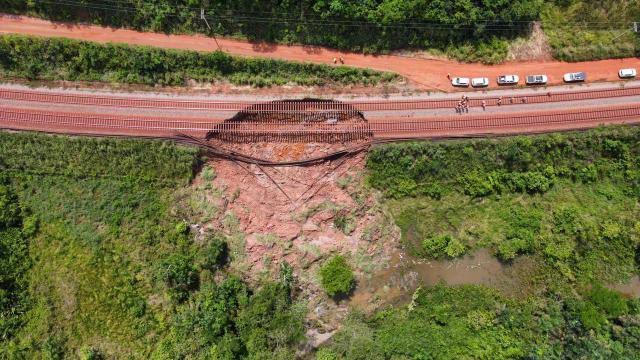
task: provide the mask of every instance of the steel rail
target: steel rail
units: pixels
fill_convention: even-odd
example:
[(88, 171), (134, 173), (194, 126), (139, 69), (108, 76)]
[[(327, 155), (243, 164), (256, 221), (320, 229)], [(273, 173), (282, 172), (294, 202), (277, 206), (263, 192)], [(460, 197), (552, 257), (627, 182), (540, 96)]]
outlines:
[(155, 131), (170, 135), (176, 132), (210, 133), (241, 137), (262, 136), (281, 138), (289, 136), (297, 139), (306, 135), (323, 136), (330, 140), (332, 136), (351, 135), (355, 138), (361, 138), (369, 133), (375, 138), (383, 138), (393, 136), (413, 137), (418, 138), (429, 137), (431, 133), (440, 135), (448, 133), (456, 134), (517, 128), (526, 132), (526, 128), (562, 124), (569, 127), (591, 122), (636, 121), (640, 120), (640, 106), (632, 104), (614, 106), (594, 107), (575, 110), (549, 110), (533, 112), (521, 112), (478, 115), (437, 117), (390, 119), (371, 121), (367, 123), (307, 124), (244, 122), (195, 121), (191, 119), (182, 119), (67, 113), (25, 109), (0, 108), (0, 127), (8, 128), (53, 129), (57, 127), (80, 130), (87, 129), (97, 133), (110, 129), (124, 130), (141, 134), (147, 131)]
[[(250, 113), (279, 113), (363, 111), (425, 110), (432, 109), (453, 108), (458, 103), (459, 99), (380, 100), (370, 101), (292, 101), (288, 102), (276, 101), (262, 101), (258, 102), (240, 101), (158, 99), (134, 97), (122, 97), (106, 95), (65, 93), (34, 90), (21, 90), (0, 88), (0, 99), (14, 101), (33, 102), (54, 104), (130, 108), (215, 111), (232, 112), (242, 111)], [(568, 91), (543, 91), (538, 94), (524, 94), (502, 97), (491, 95), (469, 98), (469, 106), (476, 107), (481, 106), (484, 100), (486, 106), (505, 106), (525, 103), (530, 104), (635, 96), (640, 95), (640, 86), (588, 90)]]

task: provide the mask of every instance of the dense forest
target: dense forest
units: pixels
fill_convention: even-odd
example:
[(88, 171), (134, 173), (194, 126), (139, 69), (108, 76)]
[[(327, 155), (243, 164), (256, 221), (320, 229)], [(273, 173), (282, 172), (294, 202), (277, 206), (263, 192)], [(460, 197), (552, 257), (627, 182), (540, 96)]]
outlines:
[[(244, 0), (240, 1), (210, 1), (205, 11), (213, 32), (226, 35), (239, 34), (252, 40), (301, 43), (313, 45), (321, 45), (368, 52), (410, 47), (426, 48), (446, 46), (450, 43), (467, 42), (481, 42), (496, 37), (501, 38), (510, 37), (527, 30), (527, 22), (538, 18), (542, 0), (497, 0), (474, 2), (466, 0), (444, 1), (400, 1), (394, 0), (372, 1), (285, 1), (275, 0), (265, 1)], [(81, 2), (68, 1), (62, 6), (48, 2), (31, 2), (3, 0), (7, 4), (2, 8), (22, 12), (29, 10), (55, 19), (66, 20), (75, 20), (82, 16), (96, 23), (158, 31), (175, 32), (208, 32), (206, 25), (199, 18), (201, 1), (122, 1), (94, 0)]]
[[(634, 56), (640, 49), (638, 36), (629, 30), (640, 15), (640, 2), (625, 0), (592, 1), (572, 0), (490, 0), (480, 1), (458, 0), (453, 1), (425, 0), (408, 1), (390, 0), (360, 1), (326, 0), (283, 1), (279, 0), (259, 1), (252, 0), (230, 1), (166, 1), (66, 0), (62, 2), (42, 1), (0, 0), (2, 11), (29, 14), (62, 21), (85, 21), (99, 24), (155, 31), (189, 33), (193, 32), (237, 36), (251, 40), (326, 46), (364, 52), (385, 52), (397, 49), (426, 49), (445, 52), (448, 56), (465, 61), (500, 62), (506, 59), (511, 41), (529, 35), (534, 21), (541, 21), (555, 57), (564, 60), (574, 61), (612, 57)], [(206, 23), (200, 19), (200, 8), (205, 9)]]

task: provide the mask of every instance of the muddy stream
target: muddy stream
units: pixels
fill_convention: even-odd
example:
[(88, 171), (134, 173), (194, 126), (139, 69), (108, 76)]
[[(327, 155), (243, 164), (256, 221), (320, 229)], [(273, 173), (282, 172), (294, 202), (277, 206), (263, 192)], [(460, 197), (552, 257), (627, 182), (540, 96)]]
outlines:
[(359, 284), (350, 301), (351, 306), (363, 309), (367, 309), (384, 299), (384, 303), (401, 303), (409, 299), (416, 288), (420, 286), (432, 286), (441, 282), (449, 285), (478, 284), (493, 287), (503, 288), (506, 282), (513, 281), (509, 277), (510, 268), (518, 264), (508, 266), (501, 263), (486, 249), (480, 249), (474, 253), (455, 260), (424, 260), (411, 257), (402, 252), (398, 252), (393, 255), (388, 267), (363, 280)]
[[(526, 296), (529, 291), (527, 282), (533, 266), (532, 260), (525, 256), (518, 258), (511, 264), (503, 264), (487, 249), (481, 249), (460, 259), (435, 261), (424, 260), (411, 257), (402, 252), (398, 252), (394, 254), (388, 267), (366, 278), (360, 282), (349, 302), (351, 306), (363, 310), (372, 310), (382, 304), (401, 304), (409, 301), (414, 290), (421, 286), (431, 286), (441, 283), (449, 285), (457, 285), (470, 284), (483, 285), (494, 288), (507, 295), (518, 296)], [(609, 287), (618, 291), (628, 297), (640, 297), (640, 280), (639, 276), (635, 276), (626, 284), (611, 284)]]

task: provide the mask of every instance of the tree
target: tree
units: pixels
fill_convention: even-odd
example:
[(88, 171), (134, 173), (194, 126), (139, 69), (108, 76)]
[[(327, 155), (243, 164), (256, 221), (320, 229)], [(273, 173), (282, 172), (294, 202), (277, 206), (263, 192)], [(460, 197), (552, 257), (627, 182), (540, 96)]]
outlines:
[(1, 177), (0, 180), (0, 230), (11, 227), (15, 225), (19, 222), (19, 209), (17, 200), (15, 196), (9, 187), (6, 180), (5, 182)]
[(172, 254), (161, 262), (157, 272), (157, 276), (169, 289), (178, 301), (186, 299), (189, 291), (195, 289), (198, 281), (192, 259), (188, 256), (180, 254)]
[(224, 267), (228, 260), (228, 245), (221, 236), (215, 235), (210, 238), (209, 242), (202, 252), (202, 267), (209, 270), (214, 271), (223, 267)]

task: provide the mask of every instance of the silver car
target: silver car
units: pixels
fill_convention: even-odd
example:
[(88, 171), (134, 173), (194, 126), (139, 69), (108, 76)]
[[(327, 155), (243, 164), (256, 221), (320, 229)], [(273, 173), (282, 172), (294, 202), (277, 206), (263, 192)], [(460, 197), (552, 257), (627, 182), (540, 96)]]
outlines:
[(623, 69), (619, 70), (619, 77), (622, 78), (635, 78), (637, 73), (635, 68), (626, 68), (628, 69)]
[(526, 78), (526, 84), (529, 85), (542, 85), (547, 83), (548, 79), (546, 75), (528, 75)]
[(564, 81), (568, 83), (573, 82), (582, 82), (586, 80), (586, 73), (584, 72), (577, 72), (573, 73), (568, 73), (563, 76)]
[(514, 85), (518, 83), (519, 79), (518, 75), (499, 75), (497, 79), (497, 83), (500, 85)]
[(452, 79), (452, 85), (456, 87), (467, 87), (469, 86), (470, 82), (469, 78), (460, 77), (456, 77)]
[(482, 77), (478, 78), (472, 78), (471, 82), (471, 86), (475, 88), (478, 87), (487, 87), (489, 84), (489, 79), (485, 77)]

